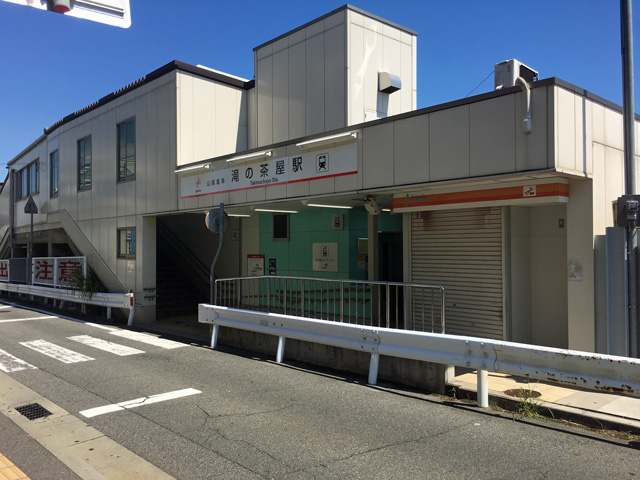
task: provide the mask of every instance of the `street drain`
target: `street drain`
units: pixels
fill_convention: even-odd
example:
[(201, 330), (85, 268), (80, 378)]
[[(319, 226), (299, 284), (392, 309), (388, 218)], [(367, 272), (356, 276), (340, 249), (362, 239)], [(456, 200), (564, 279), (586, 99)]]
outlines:
[(516, 389), (505, 390), (504, 393), (510, 396), (522, 398), (537, 398), (541, 396), (540, 392), (534, 390)]
[(53, 414), (39, 404), (34, 403), (27, 405), (22, 406), (15, 408), (18, 412), (30, 420), (34, 420), (40, 418), (46, 417)]

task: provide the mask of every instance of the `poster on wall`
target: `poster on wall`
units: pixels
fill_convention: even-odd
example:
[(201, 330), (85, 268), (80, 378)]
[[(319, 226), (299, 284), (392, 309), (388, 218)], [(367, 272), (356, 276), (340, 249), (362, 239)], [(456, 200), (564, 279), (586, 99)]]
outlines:
[(264, 261), (265, 257), (261, 254), (247, 254), (247, 267), (248, 276), (264, 276)]
[(312, 266), (314, 271), (338, 272), (338, 243), (312, 243)]

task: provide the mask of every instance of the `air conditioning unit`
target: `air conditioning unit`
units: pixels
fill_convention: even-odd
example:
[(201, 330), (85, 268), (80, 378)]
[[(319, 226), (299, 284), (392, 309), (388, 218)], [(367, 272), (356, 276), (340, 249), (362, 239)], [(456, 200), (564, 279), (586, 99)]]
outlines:
[(532, 69), (515, 59), (511, 59), (495, 64), (494, 71), (494, 89), (496, 90), (515, 86), (515, 82), (518, 77), (521, 77), (528, 83), (538, 79), (538, 72)]

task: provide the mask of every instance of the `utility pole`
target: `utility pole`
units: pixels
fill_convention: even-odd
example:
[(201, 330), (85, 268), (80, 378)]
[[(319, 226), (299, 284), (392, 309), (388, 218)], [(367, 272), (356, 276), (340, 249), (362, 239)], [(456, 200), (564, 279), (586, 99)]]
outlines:
[[(625, 186), (625, 196), (636, 195), (635, 133), (634, 90), (633, 65), (632, 0), (620, 0), (621, 18), (621, 49), (623, 73), (623, 109), (624, 131)], [(629, 357), (638, 357), (639, 344), (638, 331), (638, 263), (637, 248), (638, 250), (637, 219), (639, 205), (637, 200), (628, 199), (625, 206), (634, 219), (627, 225), (628, 299), (628, 317)]]

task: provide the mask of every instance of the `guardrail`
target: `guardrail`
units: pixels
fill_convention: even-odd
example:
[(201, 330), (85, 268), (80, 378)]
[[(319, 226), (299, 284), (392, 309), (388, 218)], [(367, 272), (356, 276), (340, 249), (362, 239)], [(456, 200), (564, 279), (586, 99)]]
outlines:
[(131, 291), (128, 293), (96, 293), (89, 297), (83, 296), (78, 291), (69, 289), (44, 287), (40, 286), (18, 284), (0, 283), (0, 291), (5, 291), (49, 298), (62, 301), (101, 306), (107, 308), (107, 318), (111, 318), (111, 308), (129, 309), (128, 326), (132, 326), (135, 307), (134, 295)]
[(445, 333), (445, 291), (441, 285), (344, 279), (329, 279), (309, 277), (275, 276), (257, 276), (219, 279), (215, 281), (214, 304), (228, 307), (293, 315), (306, 318), (322, 319), (370, 326)]
[(488, 407), (488, 371), (499, 372), (604, 392), (640, 397), (640, 360), (622, 357), (470, 337), (372, 327), (297, 317), (279, 314), (242, 310), (205, 304), (199, 304), (199, 322), (213, 325), (211, 347), (216, 348), (220, 325), (233, 328), (279, 336), (276, 359), (279, 363), (283, 361), (286, 338), (290, 338), (366, 352), (371, 354), (368, 380), (370, 384), (376, 385), (380, 355), (396, 357), (470, 368), (478, 370), (478, 406)]

